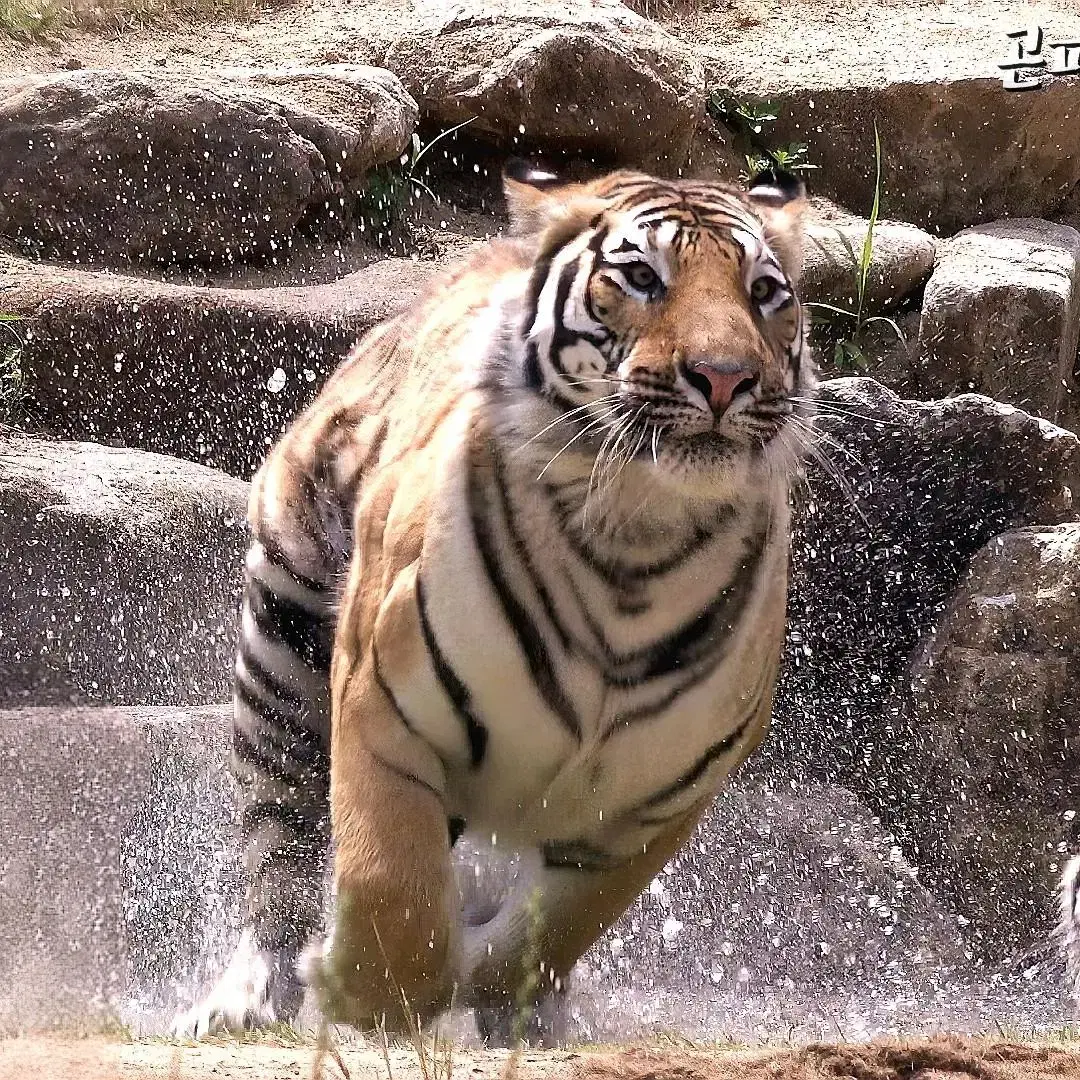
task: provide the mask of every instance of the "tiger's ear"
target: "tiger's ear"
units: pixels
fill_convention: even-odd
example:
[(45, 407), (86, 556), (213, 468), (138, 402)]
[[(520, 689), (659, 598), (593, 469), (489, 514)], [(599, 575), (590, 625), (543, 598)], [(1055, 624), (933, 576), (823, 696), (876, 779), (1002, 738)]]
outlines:
[(511, 158), (504, 164), (503, 185), (511, 221), (510, 234), (515, 235), (534, 235), (548, 231), (552, 226), (559, 225), (560, 231), (578, 227), (602, 209), (604, 204), (591, 194), (587, 184), (565, 181), (555, 174), (538, 168), (520, 158)]
[(786, 275), (793, 284), (798, 282), (802, 268), (803, 246), (803, 217), (807, 206), (805, 185), (798, 176), (783, 169), (769, 168), (757, 173), (750, 181), (748, 192), (749, 201), (764, 225), (766, 240), (779, 259)]
[(551, 215), (552, 205), (557, 199), (554, 193), (567, 185), (555, 174), (537, 168), (521, 158), (511, 158), (505, 162), (503, 172), (503, 186), (511, 221), (511, 234), (516, 235), (528, 235), (542, 231), (547, 225)]

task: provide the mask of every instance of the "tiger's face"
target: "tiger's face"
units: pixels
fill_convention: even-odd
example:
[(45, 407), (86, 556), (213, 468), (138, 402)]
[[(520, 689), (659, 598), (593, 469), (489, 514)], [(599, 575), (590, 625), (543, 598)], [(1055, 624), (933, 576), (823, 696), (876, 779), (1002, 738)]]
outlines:
[(815, 373), (804, 343), (803, 311), (795, 290), (801, 259), (802, 184), (790, 177), (767, 175), (744, 190), (689, 181), (660, 181), (635, 173), (617, 173), (587, 184), (560, 184), (553, 176), (520, 170), (507, 175), (506, 188), (516, 232), (537, 234), (540, 247), (522, 317), (525, 381), (571, 419), (581, 451), (617, 439), (619, 455), (694, 487), (753, 462), (788, 469), (809, 434)]

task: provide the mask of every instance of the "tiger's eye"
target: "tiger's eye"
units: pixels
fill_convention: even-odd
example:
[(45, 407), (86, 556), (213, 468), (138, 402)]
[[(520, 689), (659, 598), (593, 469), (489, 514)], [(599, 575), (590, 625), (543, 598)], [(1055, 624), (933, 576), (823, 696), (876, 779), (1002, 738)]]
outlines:
[(655, 287), (659, 281), (658, 274), (646, 263), (640, 262), (629, 265), (626, 269), (626, 274), (629, 281), (634, 287), (643, 291), (649, 291)]
[(773, 297), (777, 289), (777, 284), (775, 280), (769, 277), (758, 277), (752, 284), (750, 292), (753, 299), (761, 303), (766, 302)]

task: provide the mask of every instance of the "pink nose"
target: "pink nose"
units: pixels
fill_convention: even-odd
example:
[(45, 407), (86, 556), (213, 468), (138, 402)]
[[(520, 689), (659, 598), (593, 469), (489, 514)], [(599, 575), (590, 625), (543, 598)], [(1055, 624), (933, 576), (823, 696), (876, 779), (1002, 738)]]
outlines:
[(739, 393), (751, 391), (757, 382), (757, 375), (747, 368), (738, 365), (697, 361), (686, 365), (686, 377), (689, 383), (704, 396), (715, 414), (719, 415), (729, 407), (734, 397)]

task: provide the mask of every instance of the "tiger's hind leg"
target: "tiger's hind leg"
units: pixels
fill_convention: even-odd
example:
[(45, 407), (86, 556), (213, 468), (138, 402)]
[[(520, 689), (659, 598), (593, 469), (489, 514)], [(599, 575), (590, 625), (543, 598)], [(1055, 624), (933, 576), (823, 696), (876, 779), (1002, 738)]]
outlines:
[(329, 839), (329, 670), (333, 625), (323, 590), (298, 575), (281, 552), (268, 552), (257, 542), (250, 551), (234, 695), (232, 767), (240, 787), (242, 840), (246, 883), (245, 924), (240, 942), (218, 983), (194, 1008), (178, 1017), (172, 1030), (180, 1036), (195, 1038), (225, 1029), (251, 1029), (296, 1019), (305, 993), (298, 971), (299, 954), (322, 927), (323, 885)]
[(1057, 935), (1065, 960), (1068, 991), (1073, 1000), (1080, 1004), (1080, 856), (1073, 856), (1067, 863), (1063, 871), (1059, 895), (1059, 920), (1057, 928)]

